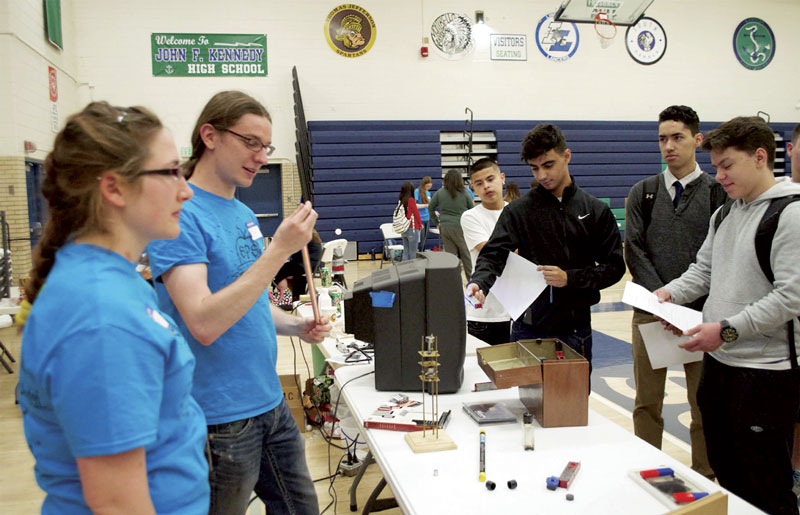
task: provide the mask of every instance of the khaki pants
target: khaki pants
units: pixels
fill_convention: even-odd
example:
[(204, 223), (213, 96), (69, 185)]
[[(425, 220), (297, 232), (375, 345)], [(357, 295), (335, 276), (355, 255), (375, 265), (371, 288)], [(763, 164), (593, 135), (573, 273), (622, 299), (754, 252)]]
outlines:
[[(637, 436), (661, 450), (664, 423), (662, 413), (667, 368), (652, 369), (638, 326), (656, 321), (655, 317), (647, 313), (634, 312), (632, 322), (632, 344), (636, 390), (635, 406), (633, 414), (634, 431)], [(713, 472), (708, 461), (701, 417), (696, 398), (698, 386), (702, 370), (702, 361), (684, 364), (687, 387), (687, 395), (691, 410), (690, 436), (692, 447), (692, 469), (708, 477), (713, 477)]]

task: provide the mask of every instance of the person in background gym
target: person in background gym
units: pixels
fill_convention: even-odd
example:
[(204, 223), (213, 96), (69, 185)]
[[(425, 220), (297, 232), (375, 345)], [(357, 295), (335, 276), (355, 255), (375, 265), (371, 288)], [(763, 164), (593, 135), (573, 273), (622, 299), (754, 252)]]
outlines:
[[(470, 251), (471, 260), (474, 268), (479, 253), (491, 236), (500, 215), (507, 204), (503, 197), (503, 188), (505, 177), (494, 160), (490, 158), (484, 158), (475, 162), (470, 169), (470, 180), (481, 201), (478, 205), (467, 211), (460, 218), (465, 241)], [(501, 344), (510, 342), (511, 317), (493, 295), (488, 295), (484, 303), (479, 306), (467, 306), (466, 311), (469, 334), (491, 345)]]
[(428, 210), (428, 206), (430, 199), (429, 193), (433, 185), (433, 182), (430, 176), (425, 176), (421, 181), (419, 187), (414, 190), (414, 198), (418, 208), (422, 225), (422, 228), (420, 234), (418, 251), (424, 251), (430, 227), (430, 218)]
[[(463, 178), (458, 170), (452, 169), (446, 173), (444, 180), (444, 187), (435, 193), (429, 205), (429, 212), (432, 222), (440, 229), (440, 235), (445, 251), (455, 255), (460, 259), (465, 275), (468, 281), (472, 271), (472, 266), (470, 254), (465, 241), (460, 222), (461, 214), (475, 206), (472, 198), (465, 187)], [(440, 212), (437, 216), (436, 210)]]

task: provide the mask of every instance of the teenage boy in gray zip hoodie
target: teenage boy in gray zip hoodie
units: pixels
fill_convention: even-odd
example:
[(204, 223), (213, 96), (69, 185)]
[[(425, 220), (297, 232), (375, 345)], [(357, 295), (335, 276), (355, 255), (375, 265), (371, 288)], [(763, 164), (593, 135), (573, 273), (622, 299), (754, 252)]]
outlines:
[[(800, 193), (800, 186), (789, 181), (776, 181), (772, 171), (776, 149), (772, 130), (760, 117), (737, 117), (706, 134), (702, 147), (710, 152), (717, 179), (735, 202), (716, 230), (713, 215), (707, 237), (697, 255), (697, 261), (681, 276), (655, 292), (660, 300), (684, 304), (707, 294), (702, 324), (684, 333), (690, 339), (679, 346), (687, 350), (705, 352), (702, 376), (697, 397), (703, 420), (709, 461), (721, 485), (768, 513), (797, 513), (797, 500), (792, 491), (791, 456), (793, 429), (800, 406), (800, 368), (790, 360), (787, 322), (800, 315), (800, 267), (796, 264), (800, 244), (800, 201), (789, 204), (781, 214), (771, 248), (770, 261), (775, 279), (771, 284), (763, 274), (756, 257), (754, 242), (756, 229), (772, 199)], [(800, 343), (800, 324), (794, 322), (795, 341)]]

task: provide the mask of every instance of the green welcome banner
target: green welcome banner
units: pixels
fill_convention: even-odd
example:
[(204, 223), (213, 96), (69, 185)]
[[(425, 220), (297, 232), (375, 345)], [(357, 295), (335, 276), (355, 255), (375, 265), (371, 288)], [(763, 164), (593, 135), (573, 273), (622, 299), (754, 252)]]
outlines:
[(266, 34), (196, 34), (174, 33), (152, 33), (151, 38), (153, 76), (168, 77), (258, 77), (267, 76)]

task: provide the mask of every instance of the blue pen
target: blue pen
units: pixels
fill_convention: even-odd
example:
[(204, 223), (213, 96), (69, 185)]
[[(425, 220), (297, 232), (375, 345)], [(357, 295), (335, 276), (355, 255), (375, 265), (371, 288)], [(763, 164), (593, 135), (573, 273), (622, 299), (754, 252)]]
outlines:
[(550, 286), (550, 302), (552, 305), (553, 301), (553, 286)]

